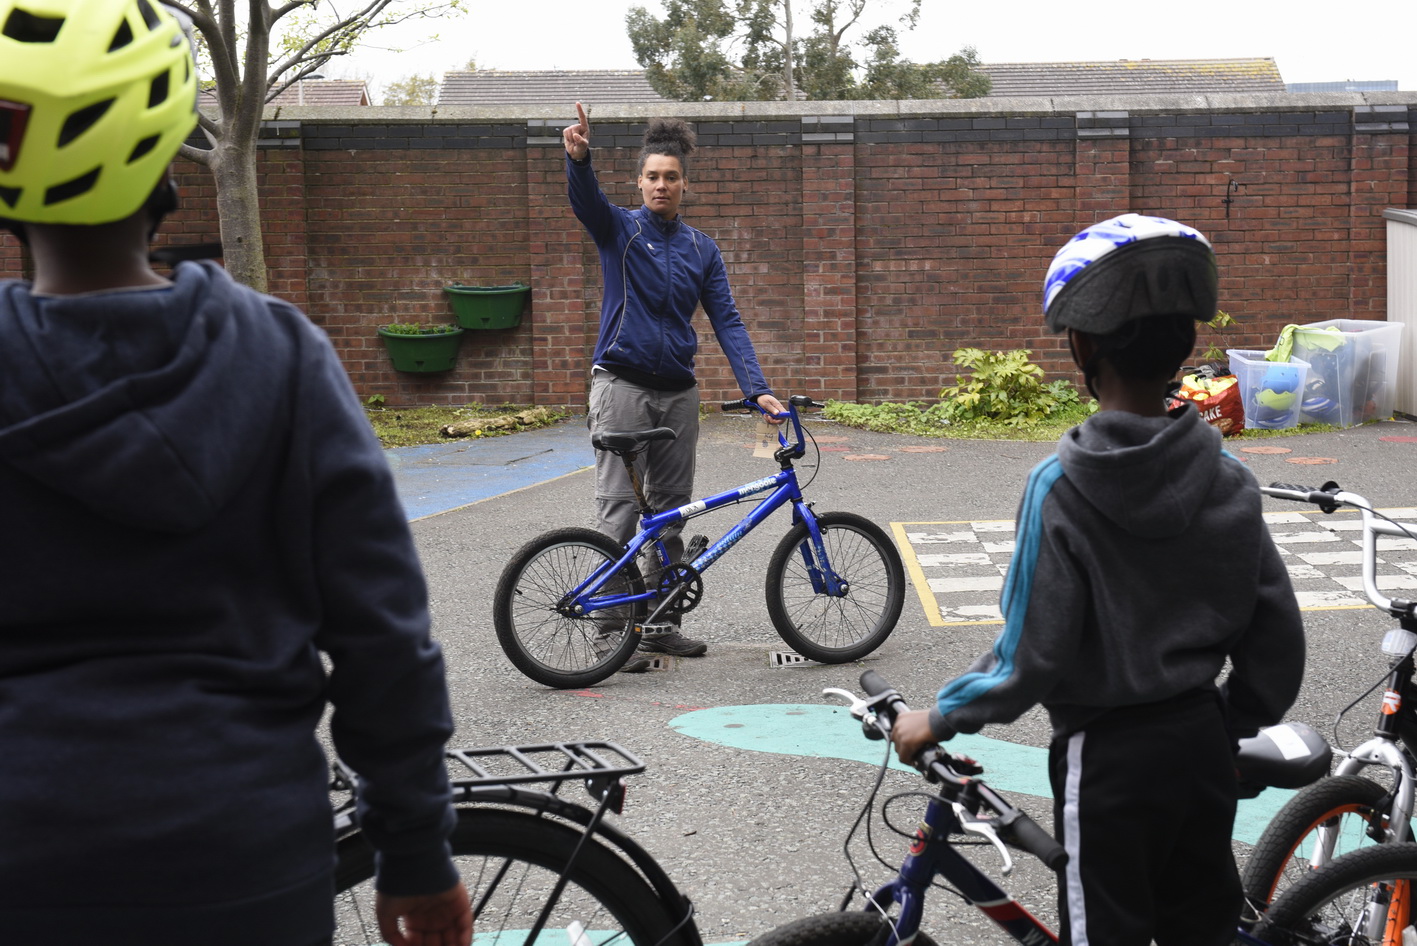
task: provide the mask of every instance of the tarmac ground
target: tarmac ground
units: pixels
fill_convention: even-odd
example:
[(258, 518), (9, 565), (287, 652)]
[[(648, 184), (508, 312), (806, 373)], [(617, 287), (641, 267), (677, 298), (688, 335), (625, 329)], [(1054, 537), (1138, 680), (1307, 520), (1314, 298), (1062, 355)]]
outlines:
[[(862, 739), (855, 721), (821, 692), (825, 686), (854, 690), (862, 669), (875, 668), (917, 707), (927, 707), (938, 687), (989, 646), (999, 626), (989, 613), (1011, 539), (1011, 522), (1028, 471), (1053, 451), (1052, 443), (940, 440), (854, 430), (814, 417), (806, 421), (821, 451), (798, 464), (815, 510), (850, 510), (870, 517), (894, 534), (910, 569), (905, 609), (895, 632), (878, 651), (856, 664), (782, 663), (785, 647), (766, 615), (762, 571), (789, 522), (770, 520), (713, 566), (700, 607), (685, 618), (685, 632), (710, 642), (707, 657), (666, 661), (666, 668), (639, 675), (619, 674), (586, 691), (555, 691), (524, 678), (501, 653), (491, 623), (492, 588), (517, 547), (552, 527), (593, 525), (593, 459), (583, 422), (499, 438), (389, 451), (429, 581), (436, 634), (445, 649), (460, 746), (603, 738), (619, 742), (646, 760), (648, 771), (630, 779), (629, 802), (617, 823), (650, 851), (694, 902), (705, 943), (742, 942), (796, 917), (835, 909), (852, 878), (841, 845), (869, 792), (884, 754), (883, 744)], [(1291, 715), (1348, 746), (1366, 738), (1381, 695), (1369, 695), (1335, 727), (1335, 717), (1387, 670), (1377, 644), (1392, 622), (1354, 595), (1351, 528), (1329, 528), (1306, 508), (1267, 500), (1265, 507), (1307, 605), (1308, 679)], [(1417, 424), (1396, 420), (1341, 431), (1226, 444), (1264, 482), (1338, 483), (1417, 520)], [(1035, 709), (1010, 727), (989, 727), (969, 749), (986, 767), (985, 780), (1010, 795), (1046, 827), (1052, 821), (1042, 757), (1049, 735), (1045, 716)], [(739, 415), (706, 416), (699, 445), (696, 491), (708, 495), (773, 473), (774, 461), (755, 457), (753, 423)], [(927, 902), (925, 927), (938, 942), (1010, 943), (978, 913), (939, 890)], [(1022, 854), (1011, 877), (1000, 878), (997, 855), (985, 846), (977, 861), (1031, 911), (1048, 921), (1056, 916), (1052, 875)], [(1393, 540), (1383, 571), (1399, 588), (1417, 580), (1417, 552)], [(914, 772), (891, 769), (881, 795), (922, 790), (924, 783)], [(898, 863), (906, 844), (877, 822), (874, 838), (881, 855)], [(859, 844), (853, 850), (869, 887), (888, 874)], [(1279, 798), (1237, 827), (1237, 857)], [(891, 808), (893, 824), (910, 830), (920, 807), (907, 798)], [(734, 514), (697, 519), (713, 537), (738, 519)]]

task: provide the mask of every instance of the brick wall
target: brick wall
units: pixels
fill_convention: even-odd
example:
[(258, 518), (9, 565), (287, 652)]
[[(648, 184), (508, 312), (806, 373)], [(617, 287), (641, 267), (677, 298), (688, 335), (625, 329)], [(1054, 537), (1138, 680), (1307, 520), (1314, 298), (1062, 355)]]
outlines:
[[(931, 399), (954, 378), (949, 356), (957, 347), (1030, 348), (1052, 376), (1074, 377), (1064, 342), (1043, 332), (1039, 304), (1042, 275), (1057, 245), (1085, 224), (1128, 210), (1178, 217), (1210, 235), (1222, 266), (1221, 306), (1240, 320), (1229, 347), (1263, 348), (1288, 321), (1386, 317), (1384, 208), (1417, 206), (1416, 94), (1165, 97), (903, 103), (685, 104), (679, 113), (695, 123), (702, 147), (691, 163), (684, 215), (718, 241), (767, 376), (780, 392), (865, 401)], [(390, 404), (485, 402), (583, 406), (588, 356), (598, 324), (601, 280), (597, 255), (566, 206), (559, 118), (551, 109), (286, 109), (267, 123), (259, 165), (271, 290), (301, 305), (332, 337), (361, 395), (382, 394)], [(466, 333), (455, 371), (425, 377), (392, 371), (374, 328), (389, 321), (452, 320), (443, 285), (517, 282), (534, 287), (520, 327)], [(608, 108), (595, 110), (595, 161), (602, 185), (616, 203), (635, 206), (634, 165), (646, 111)], [(179, 163), (185, 203), (162, 236), (173, 243), (217, 239), (213, 188), (204, 169)], [(737, 386), (701, 314), (700, 380), (705, 400), (736, 396)], [(0, 240), (0, 276), (20, 276), (26, 263), (12, 240)]]

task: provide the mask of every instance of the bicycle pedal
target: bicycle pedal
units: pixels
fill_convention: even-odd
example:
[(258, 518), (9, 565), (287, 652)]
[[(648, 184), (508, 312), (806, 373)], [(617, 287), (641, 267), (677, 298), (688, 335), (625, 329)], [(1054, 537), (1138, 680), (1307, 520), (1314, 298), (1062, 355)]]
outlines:
[(673, 623), (665, 622), (666, 623), (646, 624), (639, 625), (637, 629), (643, 639), (650, 639), (666, 635), (677, 630), (677, 627)]
[(700, 555), (708, 546), (708, 538), (704, 535), (694, 535), (688, 540), (683, 554), (682, 561), (686, 563), (690, 563)]

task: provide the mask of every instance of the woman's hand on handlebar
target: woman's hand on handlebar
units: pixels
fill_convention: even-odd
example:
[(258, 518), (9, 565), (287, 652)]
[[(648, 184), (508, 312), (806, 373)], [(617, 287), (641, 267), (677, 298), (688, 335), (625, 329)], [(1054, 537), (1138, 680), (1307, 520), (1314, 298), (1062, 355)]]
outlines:
[(755, 400), (760, 409), (764, 411), (764, 416), (769, 423), (777, 425), (786, 421), (787, 409), (776, 397), (770, 394), (764, 394), (758, 396)]
[(891, 740), (902, 763), (912, 766), (922, 750), (939, 743), (929, 723), (929, 712), (924, 710), (913, 710), (898, 714), (891, 729)]

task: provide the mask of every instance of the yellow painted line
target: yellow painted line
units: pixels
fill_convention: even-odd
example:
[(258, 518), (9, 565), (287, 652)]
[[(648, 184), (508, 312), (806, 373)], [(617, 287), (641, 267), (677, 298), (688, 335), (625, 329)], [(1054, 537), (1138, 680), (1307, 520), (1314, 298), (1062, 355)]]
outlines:
[(930, 589), (913, 547), (904, 528), (907, 523), (890, 522), (901, 555), (905, 570), (916, 590), (927, 621), (932, 626), (944, 626), (939, 605)]
[(927, 526), (971, 525), (977, 522), (1013, 522), (1013, 520), (977, 520), (964, 520), (915, 522), (894, 522), (890, 524), (901, 552), (906, 571), (915, 587), (928, 623), (935, 627), (987, 625), (1002, 625), (1004, 621), (997, 619), (953, 621), (944, 620), (939, 602), (930, 588), (907, 532), (907, 526)]

